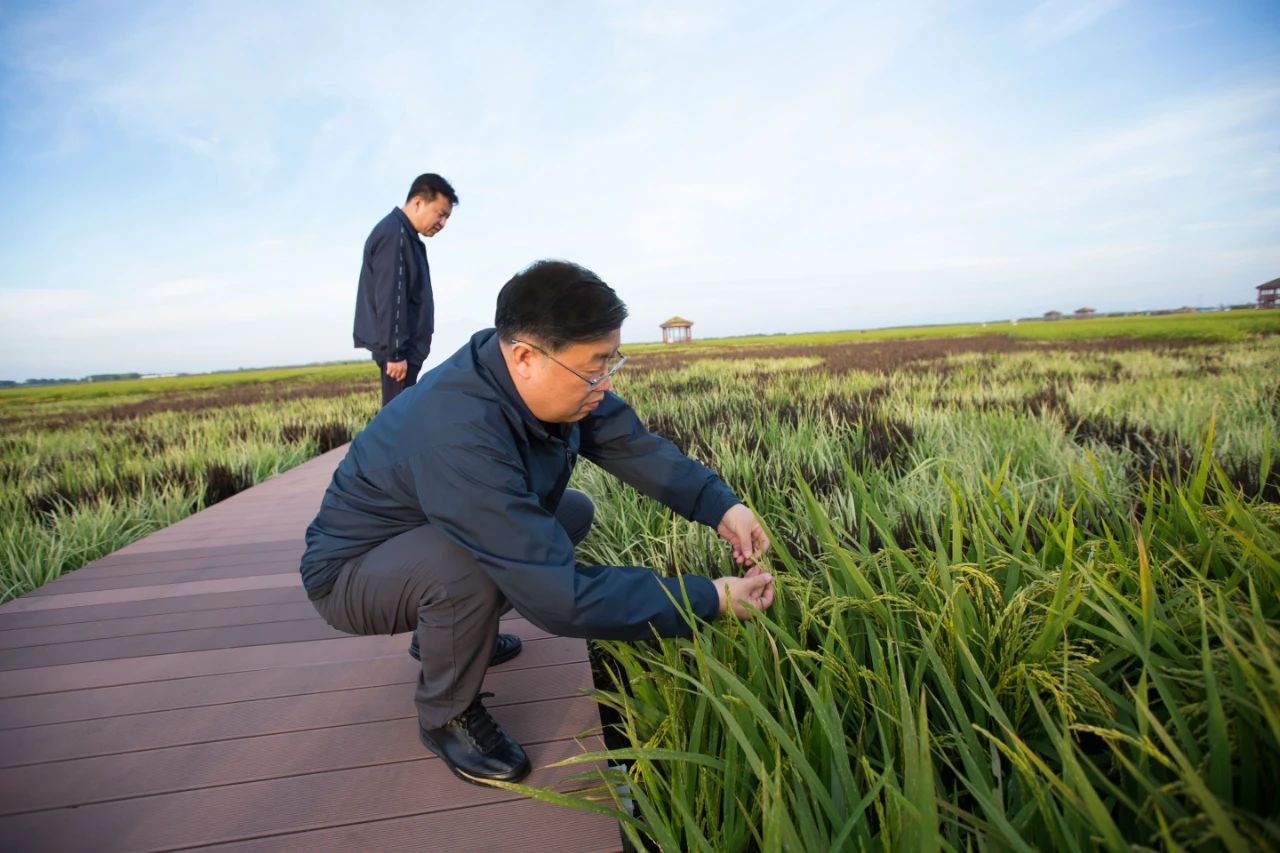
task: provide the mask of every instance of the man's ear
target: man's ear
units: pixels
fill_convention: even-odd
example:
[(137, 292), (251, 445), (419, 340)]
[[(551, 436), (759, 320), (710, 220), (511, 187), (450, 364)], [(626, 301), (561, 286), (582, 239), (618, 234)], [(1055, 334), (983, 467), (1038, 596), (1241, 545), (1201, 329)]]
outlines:
[(536, 352), (533, 348), (523, 343), (510, 344), (510, 362), (513, 371), (523, 379), (529, 379), (533, 371)]

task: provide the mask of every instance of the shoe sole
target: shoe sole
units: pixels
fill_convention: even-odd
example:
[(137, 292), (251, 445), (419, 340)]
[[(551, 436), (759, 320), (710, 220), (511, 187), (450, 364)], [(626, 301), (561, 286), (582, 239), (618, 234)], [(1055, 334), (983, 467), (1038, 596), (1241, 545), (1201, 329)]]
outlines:
[(419, 726), (419, 737), (422, 744), (442, 761), (454, 775), (463, 781), (475, 785), (485, 787), (498, 787), (492, 784), (494, 781), (516, 783), (526, 778), (531, 772), (532, 768), (528, 765), (516, 774), (508, 778), (494, 777), (490, 778), (471, 775), (462, 770), (449, 760), (421, 726)]

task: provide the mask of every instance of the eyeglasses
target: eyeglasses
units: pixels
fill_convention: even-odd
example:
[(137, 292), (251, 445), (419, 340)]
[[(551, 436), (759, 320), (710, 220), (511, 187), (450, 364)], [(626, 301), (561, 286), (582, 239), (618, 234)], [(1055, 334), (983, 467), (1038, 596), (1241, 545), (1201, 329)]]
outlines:
[(541, 347), (535, 344), (514, 339), (510, 339), (510, 344), (524, 344), (538, 351), (551, 360), (587, 383), (589, 388), (594, 388), (614, 375), (625, 364), (627, 357), (616, 351), (606, 362), (606, 371), (598, 376), (593, 378), (585, 376), (577, 371), (561, 362)]

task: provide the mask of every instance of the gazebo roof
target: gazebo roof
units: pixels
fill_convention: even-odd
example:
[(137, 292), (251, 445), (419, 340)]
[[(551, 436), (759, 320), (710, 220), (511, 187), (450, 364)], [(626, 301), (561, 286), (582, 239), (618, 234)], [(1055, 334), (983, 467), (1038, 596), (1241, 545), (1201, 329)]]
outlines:
[(1280, 288), (1280, 277), (1269, 282), (1257, 286), (1256, 290), (1273, 289)]
[(677, 315), (660, 324), (660, 328), (677, 327), (691, 327), (694, 323)]

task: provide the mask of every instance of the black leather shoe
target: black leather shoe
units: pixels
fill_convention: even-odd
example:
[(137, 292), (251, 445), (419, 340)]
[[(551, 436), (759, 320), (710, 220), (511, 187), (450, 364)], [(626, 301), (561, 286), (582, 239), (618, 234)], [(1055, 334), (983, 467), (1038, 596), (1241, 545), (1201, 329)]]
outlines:
[[(522, 651), (522, 640), (516, 635), (499, 633), (494, 647), (489, 666), (495, 666), (512, 659)], [(416, 660), (421, 660), (419, 645), (415, 633), (411, 640), (408, 651), (409, 655)]]
[(529, 774), (532, 765), (522, 747), (501, 728), (484, 707), (481, 700), (494, 694), (482, 692), (466, 710), (439, 728), (431, 729), (420, 728), (420, 739), (427, 748), (440, 757), (455, 775), (467, 782), (480, 785), (493, 781), (518, 782)]

